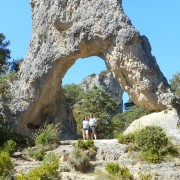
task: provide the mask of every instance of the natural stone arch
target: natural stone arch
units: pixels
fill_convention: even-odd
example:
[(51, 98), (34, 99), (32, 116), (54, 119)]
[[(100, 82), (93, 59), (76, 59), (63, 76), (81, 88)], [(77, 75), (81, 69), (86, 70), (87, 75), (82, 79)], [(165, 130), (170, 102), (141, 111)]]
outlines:
[(18, 130), (25, 134), (29, 134), (33, 131), (28, 128), (41, 124), (45, 121), (52, 121), (56, 123), (60, 122), (62, 134), (75, 134), (76, 129), (76, 125), (73, 119), (70, 111), (66, 104), (64, 96), (61, 87), (61, 80), (67, 71), (77, 59), (96, 55), (104, 59), (108, 70), (112, 72), (124, 90), (127, 91), (133, 101), (137, 104), (151, 110), (160, 110), (164, 109), (171, 104), (173, 97), (166, 79), (161, 72), (156, 62), (155, 57), (151, 55), (151, 48), (147, 38), (141, 35), (134, 27), (128, 17), (124, 14), (121, 0), (31, 0), (33, 23), (33, 32), (27, 56), (21, 67), (17, 81), (13, 84), (12, 91), (15, 97), (12, 103), (12, 111), (17, 124)]

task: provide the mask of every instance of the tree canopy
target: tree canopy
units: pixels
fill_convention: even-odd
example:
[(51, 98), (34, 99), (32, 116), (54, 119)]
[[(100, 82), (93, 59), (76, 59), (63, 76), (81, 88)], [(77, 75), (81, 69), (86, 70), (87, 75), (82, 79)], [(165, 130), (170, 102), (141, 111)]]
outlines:
[(6, 38), (4, 34), (0, 33), (0, 75), (2, 75), (8, 68), (8, 59), (10, 59), (10, 53), (11, 53), (9, 49), (6, 47), (10, 45), (10, 41), (7, 41), (5, 40)]
[(180, 98), (180, 72), (177, 72), (177, 73), (173, 75), (172, 79), (170, 80), (172, 89), (173, 89), (175, 95)]

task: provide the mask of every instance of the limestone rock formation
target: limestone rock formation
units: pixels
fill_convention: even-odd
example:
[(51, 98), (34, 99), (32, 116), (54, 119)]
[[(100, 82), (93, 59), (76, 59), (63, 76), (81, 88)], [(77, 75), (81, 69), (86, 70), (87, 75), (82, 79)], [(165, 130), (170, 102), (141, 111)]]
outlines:
[(137, 104), (152, 110), (162, 110), (169, 106), (174, 98), (166, 79), (161, 72), (154, 56), (151, 55), (151, 47), (148, 40), (145, 36), (141, 36), (139, 32), (135, 29), (130, 20), (124, 13), (121, 0), (30, 0), (32, 11), (33, 28), (32, 32), (32, 36), (27, 55), (21, 67), (18, 75), (18, 79), (12, 86), (12, 91), (14, 98), (12, 102), (11, 109), (13, 115), (14, 121), (17, 125), (17, 130), (24, 134), (32, 134), (31, 127), (37, 127), (47, 121), (59, 123), (62, 128), (61, 134), (75, 134), (75, 123), (67, 106), (61, 87), (61, 80), (64, 76), (69, 68), (74, 64), (77, 59), (92, 56), (99, 56), (105, 61), (108, 71), (112, 72), (114, 76), (123, 89), (129, 93), (131, 99)]
[(160, 112), (150, 114), (142, 117), (132, 122), (129, 127), (128, 127), (124, 133), (125, 134), (134, 133), (132, 132), (138, 131), (147, 126), (158, 126), (162, 128), (165, 132), (172, 140), (172, 142), (176, 144), (180, 144), (180, 128), (177, 126), (180, 125), (180, 119), (175, 109), (171, 109), (173, 110), (167, 110)]
[(105, 71), (103, 71), (99, 74), (92, 74), (85, 78), (83, 80), (80, 84), (83, 90), (86, 92), (93, 89), (95, 87), (103, 89), (108, 93), (120, 103), (119, 107), (117, 109), (117, 113), (122, 112), (123, 102), (123, 91), (122, 89), (116, 80), (113, 76), (111, 72)]
[[(89, 162), (92, 164), (88, 167), (93, 167), (94, 171), (90, 173), (83, 173), (73, 170), (69, 165), (67, 160), (74, 147), (73, 144), (78, 141), (62, 141), (60, 146), (52, 151), (54, 153), (60, 156), (61, 161), (60, 164), (61, 179), (64, 180), (76, 180), (74, 179), (81, 180), (98, 180), (99, 178), (95, 176), (99, 170), (105, 171), (105, 167), (107, 163), (114, 162), (119, 163), (123, 167), (127, 167), (132, 175), (133, 175), (133, 179), (140, 180), (139, 173), (146, 175), (151, 175), (150, 179), (165, 180), (178, 180), (180, 176), (180, 159), (176, 158), (173, 162), (172, 160), (164, 162), (157, 164), (153, 164), (144, 162), (138, 157), (135, 158), (135, 152), (128, 152), (127, 149), (128, 145), (123, 144), (119, 144), (116, 139), (109, 140), (97, 140), (93, 142), (97, 148), (97, 152), (96, 156), (94, 160)], [(35, 168), (39, 165), (40, 166), (42, 162), (31, 160), (33, 159), (16, 158), (18, 159), (12, 159), (15, 167), (15, 172), (16, 174), (29, 172), (31, 169)], [(65, 152), (66, 156), (67, 154), (67, 159), (62, 160)]]

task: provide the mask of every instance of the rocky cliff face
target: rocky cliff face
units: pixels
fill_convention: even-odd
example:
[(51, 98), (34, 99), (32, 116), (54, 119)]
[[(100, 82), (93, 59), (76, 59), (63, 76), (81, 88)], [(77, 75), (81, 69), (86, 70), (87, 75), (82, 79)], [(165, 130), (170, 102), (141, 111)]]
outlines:
[(75, 62), (78, 58), (82, 58), (90, 56), (99, 56), (105, 61), (108, 71), (112, 72), (114, 76), (123, 89), (129, 93), (131, 99), (137, 104), (152, 110), (161, 110), (171, 105), (173, 98), (172, 94), (166, 79), (161, 72), (154, 56), (151, 55), (151, 47), (146, 37), (141, 35), (134, 27), (129, 19), (124, 13), (121, 0), (30, 0), (32, 10), (33, 28), (31, 41), (29, 47), (28, 53), (21, 67), (18, 75), (18, 79), (12, 86), (12, 91), (14, 98), (11, 107), (11, 112), (16, 123), (18, 132), (29, 135), (33, 132), (29, 127), (36, 127), (47, 121), (58, 123), (62, 126), (62, 134), (71, 134), (75, 136), (75, 123), (67, 106), (64, 97), (61, 87), (61, 80), (67, 71)]
[(116, 80), (113, 76), (111, 72), (105, 71), (103, 71), (99, 74), (92, 74), (82, 80), (81, 84), (80, 84), (84, 91), (86, 92), (93, 89), (95, 87), (103, 89), (108, 93), (120, 103), (119, 107), (117, 108), (117, 112), (122, 112), (123, 104), (123, 91), (122, 89)]

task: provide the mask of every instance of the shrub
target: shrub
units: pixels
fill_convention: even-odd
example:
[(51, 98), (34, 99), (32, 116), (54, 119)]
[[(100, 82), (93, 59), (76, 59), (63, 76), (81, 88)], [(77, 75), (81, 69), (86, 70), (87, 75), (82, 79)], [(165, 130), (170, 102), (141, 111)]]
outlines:
[(83, 172), (89, 170), (90, 165), (89, 163), (90, 159), (86, 152), (85, 152), (80, 149), (76, 147), (74, 149), (69, 156), (68, 162), (72, 168), (73, 167), (75, 170)]
[(156, 149), (158, 151), (163, 147), (165, 147), (168, 143), (168, 138), (167, 138), (165, 133), (164, 133), (162, 128), (154, 126), (148, 126), (138, 132), (136, 135), (135, 141), (140, 148), (144, 151), (148, 151), (150, 149)]
[(175, 146), (170, 142), (169, 141), (167, 146), (162, 148), (161, 153), (162, 156), (165, 156), (169, 154), (170, 155), (174, 157), (178, 157), (180, 154), (180, 148), (179, 150), (177, 145), (177, 147)]
[(118, 173), (121, 169), (118, 163), (108, 163), (106, 166), (106, 171), (111, 174), (113, 174), (113, 175)]
[(51, 152), (47, 153), (43, 158), (43, 164), (51, 164), (56, 163), (56, 165), (59, 161), (59, 158), (55, 153)]
[(39, 167), (30, 171), (29, 173), (25, 174), (16, 175), (15, 180), (25, 180), (30, 179), (34, 180), (38, 179), (45, 180), (52, 180), (50, 179), (56, 180), (60, 179), (60, 177), (58, 171), (57, 171), (59, 167), (59, 161), (58, 157), (54, 154), (53, 153), (49, 153), (44, 157), (43, 162), (43, 164)]
[(45, 155), (45, 151), (44, 147), (39, 147), (41, 146), (37, 147), (34, 147), (29, 150), (29, 155), (33, 158), (37, 160), (41, 160), (39, 161), (43, 160), (43, 158)]
[(12, 141), (16, 142), (17, 146), (17, 148), (20, 147), (22, 147), (32, 144), (30, 139), (21, 135), (17, 133), (11, 129), (4, 128), (0, 128), (0, 138), (1, 136), (0, 146), (4, 146), (2, 145), (9, 140), (14, 140)]
[(114, 176), (118, 176), (120, 178), (118, 179), (122, 179), (131, 180), (132, 178), (132, 176), (129, 171), (128, 168), (124, 167), (126, 168), (121, 168), (118, 163), (109, 163), (106, 165), (106, 169), (108, 173)]
[(127, 152), (138, 151), (139, 149), (135, 144), (131, 143), (132, 144), (129, 144), (127, 148)]
[(59, 143), (59, 129), (57, 125), (49, 124), (45, 124), (44, 128), (39, 131), (35, 136), (35, 142), (36, 146), (43, 146), (45, 148), (49, 148), (47, 149), (52, 148), (57, 147), (57, 146)]
[(54, 179), (53, 180), (57, 179), (58, 180), (60, 178), (58, 172), (57, 172), (59, 165), (57, 164), (53, 164), (51, 165), (43, 165), (37, 168), (30, 171), (29, 173), (25, 174), (21, 174), (16, 176), (15, 179), (16, 180), (26, 180), (30, 179), (33, 180), (39, 179), (40, 180), (50, 180)]
[(8, 174), (10, 174), (11, 170), (13, 169), (13, 165), (11, 159), (9, 155), (9, 153), (2, 151), (0, 153), (0, 176)]
[(146, 174), (138, 173), (139, 177), (140, 180), (151, 180), (151, 175), (150, 174)]
[(150, 150), (142, 152), (143, 158), (145, 161), (152, 163), (160, 163), (162, 161), (162, 157), (160, 153), (155, 149), (151, 148)]
[(16, 151), (17, 147), (16, 141), (15, 143), (13, 140), (9, 140), (4, 144), (3, 149), (5, 152), (9, 153), (10, 156), (12, 156), (15, 151)]
[(95, 149), (96, 149), (95, 144), (94, 146), (94, 141), (92, 140), (83, 141), (82, 139), (79, 139), (77, 143), (77, 147), (84, 150)]
[(126, 179), (125, 179), (121, 177), (117, 174), (116, 175), (110, 174), (106, 172), (101, 171), (97, 171), (96, 173), (96, 177), (95, 180), (128, 180)]
[(133, 134), (126, 134), (128, 135), (119, 134), (117, 138), (119, 143), (126, 144), (131, 143), (129, 142), (134, 142), (135, 140), (135, 135)]

